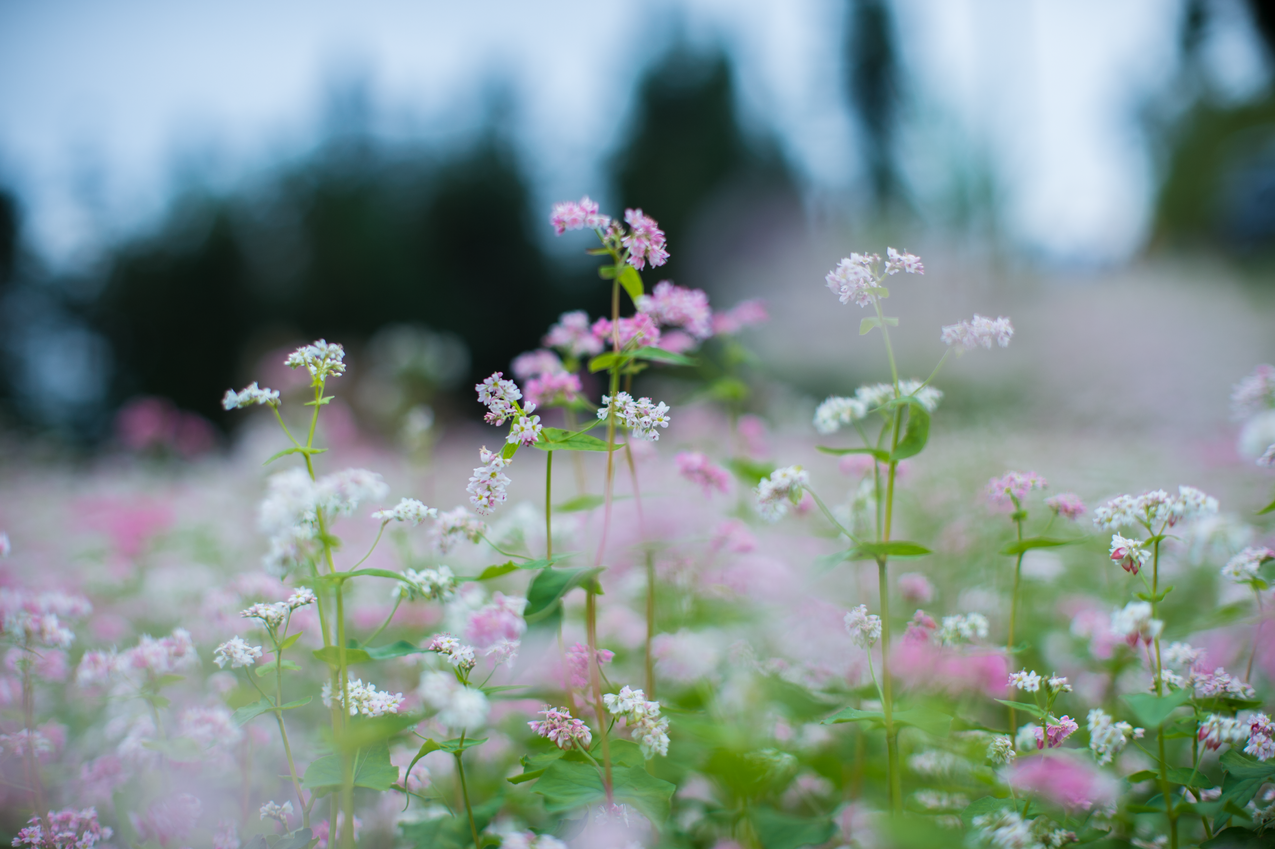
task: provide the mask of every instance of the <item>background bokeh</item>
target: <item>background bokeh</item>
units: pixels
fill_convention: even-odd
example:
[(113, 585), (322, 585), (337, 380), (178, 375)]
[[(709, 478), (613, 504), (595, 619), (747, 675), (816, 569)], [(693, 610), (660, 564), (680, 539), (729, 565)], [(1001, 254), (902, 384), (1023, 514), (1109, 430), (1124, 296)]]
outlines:
[(389, 437), (411, 427), (476, 418), (468, 386), (527, 350), (564, 309), (605, 310), (607, 291), (573, 241), (554, 241), (546, 216), (551, 201), (591, 193), (610, 211), (640, 205), (666, 227), (673, 256), (665, 275), (724, 304), (764, 296), (774, 319), (757, 343), (769, 389), (754, 396), (758, 412), (806, 418), (818, 397), (879, 375), (883, 363), (845, 345), (855, 323), (830, 308), (821, 275), (848, 251), (904, 246), (926, 257), (927, 277), (894, 293), (908, 332), (903, 361), (925, 372), (940, 349), (936, 328), (975, 312), (1012, 315), (1019, 330), (1012, 357), (955, 366), (944, 376), (953, 415), (1129, 435), (1160, 432), (1224, 443), (1229, 385), (1275, 351), (1271, 257), (1275, 234), (1275, 101), (1270, 86), (1275, 4), (1261, 0), (1047, 0), (792, 0), (783, 4), (710, 0), (646, 4), (385, 2), (174, 5), (149, 0), (67, 1), (0, 8), (0, 345), (0, 423), (10, 452), (153, 448), (146, 434), (167, 433), (165, 449), (193, 455), (223, 444), (231, 421), (217, 406), (224, 389), (262, 377), (279, 350), (322, 335), (355, 351), (357, 426)]

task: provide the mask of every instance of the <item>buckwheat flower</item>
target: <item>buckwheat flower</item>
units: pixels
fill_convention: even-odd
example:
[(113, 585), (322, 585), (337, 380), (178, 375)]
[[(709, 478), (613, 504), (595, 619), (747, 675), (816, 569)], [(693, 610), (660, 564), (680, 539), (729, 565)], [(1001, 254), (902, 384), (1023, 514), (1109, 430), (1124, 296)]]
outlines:
[(268, 629), (273, 630), (282, 625), (293, 609), (287, 602), (278, 602), (276, 603), (256, 603), (239, 613), (242, 618), (258, 619), (265, 624)]
[(862, 419), (868, 414), (868, 407), (859, 399), (836, 396), (829, 396), (816, 410), (813, 422), (816, 431), (824, 436), (837, 432), (841, 427)]
[(426, 671), (422, 676), (418, 692), (425, 704), (436, 712), (435, 719), (450, 729), (467, 729), (480, 727), (486, 721), (490, 708), (487, 698), (480, 690), (463, 686), (450, 672)]
[[(565, 664), (568, 682), (571, 688), (581, 690), (586, 688), (590, 685), (589, 656), (588, 647), (578, 642), (565, 653)], [(614, 653), (606, 649), (597, 649), (596, 658), (599, 668), (604, 664), (610, 663), (614, 658)]]
[(1057, 515), (1070, 520), (1076, 520), (1087, 511), (1083, 502), (1075, 493), (1066, 492), (1046, 499), (1044, 504)]
[(527, 602), (525, 598), (510, 596), (497, 592), (493, 594), (492, 601), (470, 615), (466, 626), (465, 637), (478, 649), (483, 650), (503, 640), (519, 640), (527, 628), (523, 615)]
[(1271, 718), (1264, 713), (1259, 713), (1252, 717), (1250, 724), (1250, 736), (1248, 744), (1244, 747), (1244, 752), (1257, 758), (1263, 762), (1275, 757), (1275, 730), (1272, 726)]
[(1203, 650), (1195, 648), (1186, 643), (1175, 641), (1168, 646), (1164, 653), (1164, 662), (1171, 666), (1189, 670), (1203, 657)]
[(540, 423), (541, 419), (539, 415), (522, 415), (512, 425), (507, 437), (507, 442), (511, 444), (518, 443), (524, 446), (530, 446), (539, 441), (543, 428)]
[(253, 647), (241, 638), (237, 636), (217, 647), (215, 651), (214, 661), (219, 668), (225, 668), (228, 662), (232, 668), (254, 666), (264, 653), (260, 646)]
[(474, 647), (463, 644), (456, 638), (448, 634), (439, 634), (432, 638), (426, 646), (426, 651), (436, 652), (445, 658), (450, 665), (458, 669), (469, 671), (476, 665), (476, 653)]
[(714, 312), (712, 316), (712, 335), (732, 335), (750, 326), (767, 321), (769, 316), (765, 306), (765, 302), (761, 299), (750, 299), (742, 302), (724, 312)]
[(577, 230), (587, 228), (597, 230), (606, 230), (610, 225), (611, 221), (610, 217), (599, 213), (599, 205), (585, 195), (579, 202), (567, 201), (556, 203), (552, 207), (550, 221), (557, 235), (562, 235), (568, 230)]
[(1187, 486), (1179, 486), (1179, 495), (1173, 502), (1171, 506), (1171, 517), (1168, 522), (1171, 527), (1181, 521), (1189, 521), (1217, 514), (1219, 507), (1217, 499), (1193, 487)]
[(1250, 733), (1250, 726), (1240, 722), (1236, 718), (1224, 716), (1219, 714), (1210, 714), (1200, 726), (1198, 733), (1198, 739), (1206, 748), (1216, 751), (1224, 744), (1237, 745), (1248, 741)]
[(489, 423), (499, 426), (516, 413), (514, 403), (522, 398), (522, 393), (514, 382), (503, 378), (503, 373), (497, 371), (475, 386), (479, 402), (490, 408), (484, 419)]
[(1139, 601), (1128, 603), (1124, 608), (1114, 611), (1111, 618), (1111, 632), (1124, 638), (1131, 647), (1136, 647), (1139, 641), (1149, 644), (1161, 634), (1164, 626), (1164, 621), (1152, 618), (1152, 605), (1148, 602)]
[(384, 500), (390, 489), (380, 475), (364, 469), (350, 468), (320, 478), (315, 484), (316, 504), (328, 514), (335, 516), (351, 516), (361, 502)]
[(1275, 466), (1275, 443), (1272, 443), (1256, 461), (1257, 466), (1268, 467)]
[(559, 748), (565, 750), (578, 746), (587, 750), (591, 742), (591, 731), (581, 719), (573, 718), (567, 708), (555, 708), (547, 706), (539, 713), (546, 718), (540, 721), (529, 721), (528, 725), (534, 733), (551, 741)]
[(486, 525), (471, 514), (463, 507), (458, 507), (451, 511), (439, 513), (432, 531), (434, 545), (440, 553), (448, 553), (462, 538), (472, 543), (478, 543), (486, 529)]
[(553, 325), (543, 338), (541, 343), (548, 347), (556, 348), (573, 357), (592, 356), (603, 351), (604, 343), (592, 334), (587, 312), (581, 310), (562, 313), (557, 324)]
[(484, 656), (490, 658), (494, 667), (503, 664), (512, 669), (517, 658), (521, 645), (521, 640), (502, 638), (494, 642), (484, 650)]
[(372, 518), (385, 522), (395, 521), (408, 523), (414, 527), (420, 524), (427, 519), (438, 517), (438, 511), (434, 508), (428, 507), (418, 500), (409, 498), (402, 498), (395, 508), (376, 511), (371, 514)]
[(1109, 501), (1106, 505), (1099, 507), (1095, 510), (1093, 522), (1096, 527), (1106, 530), (1112, 530), (1124, 527), (1134, 526), (1139, 520), (1136, 499), (1130, 495), (1121, 495)]
[(669, 407), (662, 402), (656, 403), (646, 396), (635, 401), (627, 392), (620, 392), (615, 396), (613, 404), (611, 396), (603, 396), (602, 404), (597, 413), (598, 419), (606, 419), (613, 408), (616, 417), (636, 438), (648, 441), (656, 441), (660, 438), (657, 428), (667, 428), (670, 422), (668, 414)]
[(710, 498), (714, 490), (723, 493), (727, 493), (730, 477), (726, 470), (712, 462), (706, 455), (700, 452), (679, 452), (675, 458), (679, 474), (687, 480), (700, 486), (706, 498)]
[(293, 814), (293, 809), (290, 801), (279, 805), (272, 800), (260, 806), (259, 817), (262, 821), (269, 819), (278, 821), (283, 824), (285, 828), (289, 827), (289, 819)]
[(987, 488), (987, 494), (990, 502), (996, 506), (1012, 506), (1012, 499), (1024, 500), (1029, 492), (1036, 489), (1045, 489), (1048, 485), (1046, 479), (1034, 472), (1025, 472), (1009, 471), (1003, 477), (990, 479)]
[(33, 731), (23, 729), (15, 734), (0, 734), (0, 751), (18, 757), (24, 757), (31, 754), (42, 759), (54, 750), (54, 743), (38, 730)]
[(399, 581), (392, 592), (395, 598), (403, 598), (409, 601), (420, 599), (439, 601), (446, 601), (453, 597), (457, 584), (452, 570), (447, 565), (441, 565), (436, 569), (416, 570), (409, 568), (402, 571), (403, 580)]
[[(403, 693), (392, 694), (378, 690), (370, 682), (366, 685), (359, 679), (350, 679), (347, 684), (349, 699), (348, 711), (350, 716), (361, 714), (368, 717), (374, 717), (397, 713), (403, 701)], [(323, 685), (322, 694), (323, 705), (330, 708), (334, 702), (339, 705), (344, 704), (344, 693), (338, 688), (334, 695), (330, 681)]]
[(280, 393), (274, 390), (259, 388), (255, 381), (237, 393), (232, 390), (227, 390), (222, 402), (223, 408), (228, 411), (249, 406), (253, 404), (260, 404), (278, 407), (280, 397)]
[(621, 244), (628, 250), (627, 262), (640, 272), (648, 262), (653, 267), (659, 267), (667, 262), (669, 255), (665, 248), (666, 240), (664, 232), (659, 228), (656, 221), (643, 213), (640, 209), (625, 209), (625, 220), (630, 228), (630, 233), (623, 237)]
[(1113, 760), (1127, 745), (1131, 739), (1141, 739), (1145, 733), (1143, 728), (1135, 728), (1126, 722), (1115, 722), (1112, 717), (1099, 707), (1089, 711), (1087, 718), (1087, 728), (1090, 738), (1089, 746), (1098, 764), (1103, 765), (1110, 764)]
[(621, 317), (614, 325), (609, 319), (600, 318), (593, 323), (591, 331), (601, 344), (618, 344), (620, 349), (645, 346), (659, 346), (661, 339), (661, 331), (655, 321), (648, 315), (639, 313), (631, 317)]
[(1264, 563), (1275, 558), (1275, 551), (1265, 547), (1247, 547), (1230, 559), (1221, 570), (1221, 575), (1234, 583), (1241, 584), (1249, 583), (1258, 578), (1260, 566)]
[(112, 651), (89, 651), (84, 654), (76, 672), (76, 681), (79, 686), (86, 687), (99, 686), (110, 682), (114, 675), (120, 671), (120, 661), (118, 655)]
[(667, 756), (669, 741), (667, 734), (668, 719), (660, 715), (660, 702), (646, 700), (644, 690), (632, 689), (625, 685), (618, 694), (604, 694), (603, 699), (607, 711), (622, 719), (648, 760), (656, 755)]
[(1193, 671), (1191, 678), (1195, 691), (1196, 696), (1201, 698), (1222, 697), (1245, 699), (1252, 699), (1255, 695), (1254, 688), (1241, 679), (1226, 672), (1224, 668), (1218, 667), (1211, 673)]
[(569, 403), (575, 400), (582, 392), (581, 380), (577, 374), (561, 371), (554, 373), (546, 373), (528, 380), (525, 385), (524, 396), (529, 404), (540, 406), (558, 403)]
[(920, 258), (905, 251), (900, 252), (888, 246), (885, 273), (889, 275), (894, 275), (901, 271), (912, 274), (924, 274), (924, 268)]
[(1243, 420), (1271, 408), (1275, 408), (1275, 366), (1264, 364), (1256, 367), (1255, 371), (1238, 382), (1233, 388), (1231, 398), (1232, 416), (1237, 420)]
[(1016, 673), (1010, 673), (1008, 681), (1009, 685), (1026, 692), (1038, 692), (1040, 688), (1042, 680), (1041, 676), (1033, 671), (1028, 671), (1025, 669)]
[(786, 514), (790, 504), (795, 504), (799, 501), (803, 488), (809, 481), (808, 473), (799, 466), (791, 466), (778, 469), (767, 478), (760, 481), (755, 491), (758, 509), (762, 516), (768, 520), (774, 521)]
[(507, 485), (512, 482), (502, 471), (512, 462), (504, 458), (499, 454), (488, 451), (484, 446), (479, 453), (483, 465), (475, 469), (467, 487), (471, 503), (480, 515), (487, 515), (494, 511), (495, 507), (507, 500)]
[(712, 313), (707, 294), (701, 290), (683, 288), (666, 280), (658, 282), (650, 295), (640, 295), (635, 302), (638, 311), (649, 315), (661, 326), (681, 327), (698, 340), (708, 339), (713, 334)]
[[(71, 808), (55, 812), (50, 811), (45, 819), (35, 816), (28, 820), (28, 825), (20, 830), (12, 842), (13, 847), (29, 846), (35, 849), (91, 849), (101, 841), (109, 841), (114, 831), (109, 827), (99, 825), (96, 808), (90, 807), (77, 811)], [(48, 831), (44, 831), (47, 823)]]
[(989, 623), (985, 616), (979, 613), (970, 613), (943, 617), (941, 625), (934, 635), (941, 645), (952, 646), (972, 643), (976, 640), (987, 638), (989, 631)]
[(299, 348), (285, 359), (285, 364), (294, 369), (304, 366), (315, 378), (324, 379), (341, 375), (345, 372), (344, 357), (344, 349), (340, 344), (329, 343), (322, 339), (313, 343)]
[(882, 632), (882, 619), (878, 616), (867, 613), (866, 605), (861, 604), (846, 614), (844, 618), (844, 625), (855, 644), (864, 649), (869, 649), (880, 640)]
[(923, 604), (928, 603), (934, 598), (934, 585), (923, 575), (919, 573), (905, 573), (898, 576), (897, 582), (898, 588), (905, 600), (911, 604)]
[(972, 831), (968, 845), (982, 847), (993, 847), (997, 849), (1044, 849), (1032, 828), (1032, 823), (1013, 811), (1002, 811), (994, 813), (975, 816), (971, 821)]
[(1013, 740), (1007, 735), (994, 735), (991, 740), (987, 750), (986, 759), (994, 765), (1004, 765), (1012, 763), (1017, 756)]
[(1141, 541), (1127, 538), (1119, 534), (1113, 534), (1110, 549), (1110, 559), (1126, 571), (1136, 575), (1152, 554)]
[(1055, 724), (1047, 724), (1045, 729), (1037, 728), (1036, 733), (1037, 749), (1061, 747), (1063, 742), (1078, 729), (1077, 723), (1069, 717), (1064, 715)]
[(123, 672), (134, 671), (145, 672), (156, 675), (168, 675), (198, 665), (198, 656), (189, 632), (181, 628), (176, 628), (170, 635), (157, 639), (143, 634), (139, 639), (138, 645), (125, 651), (118, 657), (118, 669)]
[(291, 594), (285, 603), (292, 611), (317, 603), (317, 598), (314, 592), (308, 587), (299, 587)]
[(524, 381), (544, 375), (563, 373), (565, 368), (559, 356), (551, 350), (543, 349), (521, 353), (512, 362), (511, 369), (515, 377), (519, 380)]
[(1047, 680), (1045, 685), (1048, 692), (1055, 695), (1065, 692), (1073, 692), (1073, 687), (1069, 683), (1067, 678), (1062, 676), (1052, 675)]
[(847, 304), (852, 300), (862, 308), (872, 304), (873, 290), (878, 285), (873, 269), (874, 264), (880, 260), (878, 255), (853, 253), (839, 261), (838, 265), (824, 277), (829, 290), (836, 294), (841, 304)]
[(975, 314), (972, 320), (942, 327), (941, 332), (941, 341), (956, 350), (958, 354), (981, 346), (989, 350), (994, 342), (1003, 348), (1007, 347), (1014, 333), (1010, 319), (1002, 316), (995, 320)]

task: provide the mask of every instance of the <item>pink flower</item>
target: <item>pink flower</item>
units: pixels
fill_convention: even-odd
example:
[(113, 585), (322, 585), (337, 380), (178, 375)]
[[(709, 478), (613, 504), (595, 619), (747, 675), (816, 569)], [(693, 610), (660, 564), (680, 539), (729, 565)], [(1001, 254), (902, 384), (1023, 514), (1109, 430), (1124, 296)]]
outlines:
[(1055, 514), (1074, 521), (1086, 512), (1086, 508), (1080, 497), (1070, 491), (1046, 499), (1045, 503)]
[(935, 620), (923, 611), (918, 609), (914, 614), (912, 620), (908, 623), (904, 637), (904, 642), (927, 642), (930, 635), (938, 628)]
[(652, 267), (659, 267), (667, 262), (669, 255), (665, 248), (665, 234), (660, 230), (656, 221), (643, 213), (641, 209), (625, 209), (625, 220), (630, 226), (630, 233), (622, 238), (622, 244), (628, 251), (628, 263), (640, 271), (649, 262)]
[(1043, 756), (1018, 759), (1007, 771), (1008, 782), (1015, 790), (1037, 795), (1068, 809), (1090, 810), (1096, 803), (1113, 804), (1120, 791), (1118, 780), (1106, 774), (1077, 757), (1061, 753), (1052, 753)]
[(564, 371), (564, 367), (560, 358), (552, 351), (545, 349), (539, 349), (534, 351), (525, 352), (514, 359), (511, 369), (517, 379), (523, 381), (546, 374), (558, 373)]
[(873, 269), (880, 257), (873, 254), (861, 254), (853, 253), (848, 257), (844, 258), (825, 277), (827, 286), (839, 299), (842, 304), (847, 304), (852, 300), (861, 307), (865, 307), (872, 303), (873, 293), (877, 283)]
[(587, 228), (604, 231), (610, 224), (610, 216), (598, 214), (599, 206), (586, 195), (579, 202), (567, 201), (557, 203), (552, 206), (550, 221), (557, 235), (562, 235), (568, 230), (577, 230)]
[(77, 511), (88, 528), (108, 534), (121, 555), (131, 559), (139, 555), (151, 537), (166, 530), (174, 520), (173, 512), (170, 506), (141, 499), (92, 499), (77, 504)]
[(184, 793), (160, 799), (151, 804), (144, 814), (130, 813), (130, 819), (142, 842), (153, 840), (165, 847), (184, 841), (193, 829), (202, 812), (202, 805), (199, 799), (190, 794)]
[(575, 374), (561, 371), (554, 373), (546, 373), (528, 380), (525, 385), (524, 396), (528, 403), (541, 406), (562, 402), (567, 403), (575, 400), (582, 390), (581, 379)]
[(697, 339), (706, 339), (712, 335), (712, 313), (707, 295), (702, 290), (682, 288), (666, 280), (658, 282), (650, 295), (642, 295), (635, 301), (638, 311), (649, 315), (661, 326), (681, 327)]
[(1015, 499), (1021, 502), (1032, 489), (1043, 489), (1047, 487), (1047, 482), (1043, 477), (1034, 472), (1024, 472), (1010, 471), (1000, 478), (993, 478), (988, 482), (987, 493), (990, 502), (996, 507), (1012, 507)]
[(731, 475), (726, 470), (715, 464), (702, 452), (680, 452), (675, 458), (679, 473), (685, 478), (701, 487), (706, 498), (711, 497), (713, 489), (726, 494)]
[(893, 648), (891, 655), (893, 673), (908, 688), (949, 693), (976, 692), (995, 697), (1003, 697), (1008, 679), (1008, 664), (1002, 655), (987, 652), (965, 653), (952, 648), (939, 646), (926, 640), (906, 638)]
[(747, 327), (767, 321), (769, 317), (763, 299), (752, 299), (744, 301), (725, 312), (715, 312), (712, 317), (712, 334), (717, 335), (732, 335)]
[(918, 573), (906, 573), (899, 576), (897, 580), (899, 591), (907, 602), (914, 604), (920, 604), (927, 603), (932, 600), (934, 591), (933, 585), (925, 576)]
[(587, 749), (591, 742), (591, 731), (581, 719), (573, 718), (567, 708), (555, 708), (547, 706), (539, 713), (546, 718), (541, 721), (529, 721), (528, 725), (534, 733), (551, 741), (560, 749), (569, 749), (576, 746)]
[[(590, 683), (588, 648), (577, 642), (573, 647), (566, 652), (565, 662), (568, 681), (572, 689), (586, 689)], [(599, 667), (613, 660), (614, 654), (611, 650), (597, 649), (597, 659)]]
[(757, 539), (745, 523), (738, 519), (728, 519), (719, 524), (714, 530), (710, 546), (715, 551), (723, 550), (736, 554), (749, 553), (755, 550), (757, 546)]
[[(648, 314), (640, 313), (634, 316), (620, 318), (614, 327), (616, 331), (620, 348), (625, 348), (632, 342), (636, 342), (638, 346), (658, 346), (661, 334), (653, 319)], [(592, 326), (591, 330), (595, 339), (601, 344), (610, 345), (614, 342), (612, 321), (600, 317)]]
[(582, 310), (563, 313), (560, 317), (558, 323), (552, 326), (541, 342), (546, 346), (559, 349), (571, 356), (576, 357), (599, 354), (603, 348), (603, 342), (594, 336), (591, 331), (587, 313)]
[(901, 271), (912, 274), (924, 274), (924, 268), (920, 258), (905, 251), (900, 252), (891, 247), (887, 251), (887, 259), (885, 267), (886, 274), (893, 275)]
[(491, 602), (471, 615), (468, 622), (465, 635), (469, 642), (482, 651), (504, 640), (512, 641), (519, 640), (527, 628), (522, 615), (526, 605), (526, 599), (506, 596), (496, 591)]
[(699, 342), (696, 338), (689, 334), (680, 330), (674, 330), (662, 333), (658, 348), (673, 353), (683, 354), (693, 350), (698, 346)]
[(1038, 749), (1060, 747), (1067, 738), (1078, 729), (1077, 723), (1068, 716), (1063, 715), (1057, 724), (1047, 724), (1046, 728), (1036, 728), (1036, 734)]
[(32, 817), (27, 827), (21, 829), (11, 844), (16, 847), (28, 846), (44, 849), (92, 849), (98, 842), (111, 839), (113, 833), (112, 829), (99, 824), (96, 810), (91, 807), (79, 811), (69, 808), (56, 812), (49, 812), (47, 817), (48, 833), (44, 831), (45, 826), (40, 817)]
[(1252, 718), (1250, 726), (1250, 738), (1244, 750), (1248, 754), (1252, 755), (1263, 761), (1269, 760), (1275, 756), (1275, 730), (1272, 726), (1271, 718), (1263, 713), (1258, 713)]

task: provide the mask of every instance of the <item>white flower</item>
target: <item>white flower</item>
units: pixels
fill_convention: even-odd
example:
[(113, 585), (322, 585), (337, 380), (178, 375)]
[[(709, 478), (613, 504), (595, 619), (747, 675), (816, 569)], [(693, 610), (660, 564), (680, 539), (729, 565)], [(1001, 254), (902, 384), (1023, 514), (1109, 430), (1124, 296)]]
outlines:
[(777, 470), (758, 484), (756, 491), (757, 505), (762, 516), (769, 520), (776, 520), (786, 514), (789, 502), (794, 503), (800, 498), (802, 488), (809, 482), (809, 475), (799, 466), (790, 466)]
[(973, 319), (942, 327), (941, 332), (941, 341), (950, 347), (954, 347), (958, 354), (981, 346), (989, 350), (994, 342), (1003, 348), (1007, 347), (1014, 333), (1010, 319), (1002, 316), (995, 320), (975, 314)]
[(1172, 642), (1164, 652), (1164, 662), (1171, 666), (1189, 670), (1200, 660), (1203, 654), (1203, 650), (1195, 648), (1185, 642)]
[(941, 644), (949, 646), (972, 643), (977, 639), (987, 638), (989, 631), (989, 623), (986, 617), (978, 613), (971, 613), (944, 617), (940, 626), (935, 635)]
[(1099, 707), (1088, 711), (1087, 726), (1090, 737), (1089, 747), (1093, 752), (1098, 764), (1103, 765), (1111, 763), (1115, 755), (1119, 754), (1127, 745), (1130, 739), (1141, 739), (1145, 733), (1143, 728), (1135, 728), (1126, 722), (1114, 722), (1113, 718)]
[(1234, 718), (1216, 714), (1210, 714), (1200, 726), (1198, 733), (1198, 739), (1207, 749), (1217, 750), (1224, 744), (1236, 745), (1248, 742), (1250, 735), (1250, 727)]
[(436, 711), (435, 719), (450, 729), (471, 729), (479, 727), (485, 722), (489, 711), (489, 704), (485, 695), (479, 690), (463, 686), (450, 672), (429, 671), (422, 675), (418, 692), (427, 706)]
[(1152, 605), (1147, 601), (1129, 602), (1124, 608), (1114, 611), (1111, 620), (1111, 631), (1116, 634), (1125, 638), (1130, 646), (1135, 646), (1140, 639), (1148, 645), (1161, 634), (1164, 625), (1163, 621), (1152, 618)]
[(288, 818), (293, 814), (293, 809), (290, 801), (279, 805), (271, 800), (260, 807), (260, 820), (273, 819), (283, 823), (287, 828), (288, 824)]
[(377, 511), (372, 513), (372, 518), (385, 522), (395, 521), (408, 523), (412, 526), (416, 526), (429, 518), (437, 518), (439, 512), (434, 508), (428, 507), (418, 500), (409, 498), (402, 498), (396, 507)]
[(486, 529), (485, 524), (471, 515), (464, 507), (458, 507), (451, 511), (439, 513), (435, 524), (431, 532), (435, 547), (442, 553), (447, 553), (462, 537), (473, 543), (478, 543)]
[(606, 419), (613, 406), (616, 417), (637, 438), (648, 441), (656, 441), (660, 438), (657, 428), (667, 428), (670, 422), (668, 414), (670, 408), (662, 402), (656, 403), (646, 396), (636, 400), (626, 392), (619, 392), (614, 398), (614, 404), (611, 396), (603, 396), (597, 415), (599, 419)]
[(1039, 691), (1042, 680), (1041, 676), (1033, 671), (1024, 670), (1009, 675), (1009, 684), (1014, 687), (1022, 691), (1035, 693)]
[(237, 393), (232, 390), (227, 390), (222, 402), (222, 407), (227, 411), (255, 404), (278, 406), (280, 395), (278, 391), (258, 387), (255, 381)]
[(842, 304), (847, 304), (852, 300), (861, 307), (865, 307), (872, 303), (873, 290), (878, 284), (872, 267), (879, 259), (878, 255), (852, 253), (849, 257), (843, 258), (836, 267), (826, 275), (825, 280), (829, 290), (836, 294)]
[(278, 602), (276, 603), (256, 603), (239, 613), (244, 618), (255, 618), (261, 620), (269, 629), (277, 629), (287, 618), (294, 608), (287, 602)]
[(818, 433), (825, 435), (831, 434), (839, 430), (841, 426), (850, 424), (865, 417), (867, 413), (867, 407), (862, 402), (855, 398), (832, 396), (820, 404), (816, 411), (813, 422), (815, 428)]
[(291, 595), (286, 602), (289, 608), (294, 611), (300, 608), (316, 603), (317, 599), (314, 592), (310, 588), (304, 587), (298, 587)]
[(475, 468), (467, 486), (471, 503), (480, 515), (490, 514), (496, 507), (507, 499), (507, 487), (511, 481), (502, 471), (512, 462), (504, 458), (498, 453), (494, 453), (483, 447), (480, 451), (480, 459), (484, 465)]
[(1007, 735), (994, 735), (989, 744), (986, 757), (993, 765), (1003, 765), (1011, 763), (1015, 760), (1017, 754), (1014, 748), (1014, 741)]
[[(359, 679), (350, 679), (347, 685), (349, 696), (349, 714), (353, 716), (359, 714), (371, 717), (397, 713), (403, 701), (403, 693), (392, 694), (378, 690), (370, 682), (366, 685)], [(323, 684), (322, 697), (324, 706), (331, 707), (334, 700), (338, 705), (344, 702), (343, 693), (339, 690), (333, 696), (331, 682)]]
[(507, 438), (508, 444), (519, 443), (525, 446), (530, 446), (539, 441), (543, 428), (540, 422), (540, 416), (534, 415), (529, 416), (523, 415), (512, 425)]
[(379, 474), (363, 469), (350, 468), (320, 478), (315, 485), (317, 504), (328, 514), (338, 516), (351, 516), (360, 503), (367, 501), (379, 501), (385, 498), (389, 489)]
[(645, 757), (649, 759), (656, 755), (667, 756), (669, 743), (667, 718), (660, 715), (660, 703), (656, 701), (646, 701), (643, 689), (633, 689), (625, 685), (618, 694), (604, 694), (603, 699), (608, 712), (623, 719), (633, 738), (639, 745)]
[(312, 375), (321, 380), (343, 374), (345, 370), (343, 348), (340, 344), (328, 343), (321, 339), (311, 344), (300, 347), (285, 360), (285, 364), (293, 368), (306, 367)]
[(924, 268), (920, 258), (905, 251), (900, 252), (891, 247), (887, 247), (887, 259), (885, 268), (886, 274), (893, 275), (901, 271), (912, 274), (924, 274)]
[(878, 642), (882, 633), (882, 622), (880, 616), (868, 614), (866, 606), (861, 604), (846, 614), (844, 618), (845, 627), (855, 643), (862, 648), (870, 648)]
[(447, 600), (454, 595), (456, 583), (453, 573), (447, 565), (440, 565), (437, 570), (429, 569), (419, 571), (408, 568), (403, 571), (403, 580), (396, 585), (393, 591), (394, 597), (405, 597), (408, 601), (420, 598), (431, 600)]
[(1221, 570), (1221, 575), (1234, 583), (1242, 584), (1251, 582), (1258, 578), (1258, 572), (1261, 565), (1267, 561), (1275, 558), (1275, 551), (1265, 547), (1248, 547), (1231, 558)]
[(251, 646), (240, 637), (236, 636), (216, 648), (214, 661), (218, 667), (225, 668), (226, 664), (230, 662), (231, 668), (247, 667), (255, 665), (257, 660), (263, 656), (263, 649), (259, 646), (255, 647)]
[(1052, 675), (1046, 682), (1046, 687), (1049, 692), (1053, 694), (1057, 694), (1065, 692), (1073, 692), (1073, 687), (1069, 683), (1066, 677)]
[(471, 646), (463, 644), (456, 638), (448, 634), (435, 635), (426, 646), (426, 650), (438, 653), (444, 657), (450, 665), (458, 669), (471, 670), (476, 664), (476, 650)]

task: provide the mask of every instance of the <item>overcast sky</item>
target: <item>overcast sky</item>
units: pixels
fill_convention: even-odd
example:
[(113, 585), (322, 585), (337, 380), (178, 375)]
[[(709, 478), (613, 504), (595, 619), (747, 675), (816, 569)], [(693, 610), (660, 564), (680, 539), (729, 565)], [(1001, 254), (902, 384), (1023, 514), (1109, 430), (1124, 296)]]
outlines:
[[(342, 79), (365, 78), (375, 101), (379, 133), (453, 143), (475, 124), (484, 93), (503, 85), (516, 96), (518, 134), (540, 194), (547, 198), (599, 191), (599, 160), (618, 144), (632, 83), (675, 33), (697, 43), (723, 42), (736, 58), (742, 105), (750, 123), (771, 125), (813, 194), (844, 199), (857, 187), (855, 126), (845, 113), (840, 52), (845, 0), (688, 0), (678, 3), (560, 2), (381, 0), (358, 4), (328, 0), (220, 0), (216, 3), (174, 3), (169, 0), (11, 0), (0, 6), (0, 178), (17, 188), (25, 206), (29, 238), (50, 261), (71, 264), (91, 255), (95, 246), (153, 220), (174, 187), (193, 172), (214, 186), (234, 183), (315, 143), (325, 92)], [(1171, 95), (1180, 12), (1178, 0), (898, 0), (894, 5), (916, 122), (906, 145), (922, 201), (942, 191), (944, 157), (975, 155), (992, 164), (1004, 189), (1008, 229), (1023, 247), (1057, 258), (1118, 261), (1136, 250), (1144, 236), (1153, 178), (1135, 115), (1150, 98)], [(1264, 85), (1267, 72), (1238, 0), (1218, 0), (1218, 22), (1205, 50), (1215, 84), (1230, 97), (1245, 97)]]

